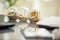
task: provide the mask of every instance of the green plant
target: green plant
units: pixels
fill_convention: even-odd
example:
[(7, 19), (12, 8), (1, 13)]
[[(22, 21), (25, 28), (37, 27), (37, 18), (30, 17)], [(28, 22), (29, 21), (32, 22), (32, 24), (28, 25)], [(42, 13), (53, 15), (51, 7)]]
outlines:
[(14, 5), (14, 3), (15, 5), (17, 0), (12, 1), (14, 0), (5, 0), (8, 1), (10, 6)]

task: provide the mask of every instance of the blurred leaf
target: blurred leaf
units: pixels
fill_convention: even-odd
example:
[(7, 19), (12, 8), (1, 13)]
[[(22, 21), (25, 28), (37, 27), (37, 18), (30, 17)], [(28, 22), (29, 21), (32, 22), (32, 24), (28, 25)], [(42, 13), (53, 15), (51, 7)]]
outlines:
[(14, 5), (15, 4), (17, 0), (13, 0), (15, 1), (13, 3), (12, 0), (6, 0), (9, 2), (10, 6)]
[(15, 4), (17, 0), (14, 0), (14, 2), (12, 2), (10, 6), (14, 5)]

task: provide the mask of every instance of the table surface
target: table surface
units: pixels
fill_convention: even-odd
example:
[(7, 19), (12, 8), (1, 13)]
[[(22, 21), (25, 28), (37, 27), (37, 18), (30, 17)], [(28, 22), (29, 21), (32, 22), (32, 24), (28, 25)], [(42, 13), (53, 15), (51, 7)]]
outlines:
[[(34, 27), (35, 26), (35, 24), (31, 25), (33, 24), (23, 23), (15, 23), (15, 26), (8, 29), (4, 29), (0, 30), (0, 40), (25, 40), (25, 38), (21, 33), (20, 31), (21, 27), (25, 27), (29, 25), (30, 25)], [(34, 26), (33, 26), (33, 25), (34, 25)]]
[(0, 40), (26, 40), (24, 36), (22, 35), (21, 31), (21, 27), (32, 26), (32, 27), (36, 26), (37, 27), (34, 23), (29, 24), (27, 23), (19, 23), (15, 25), (15, 26), (8, 29), (6, 29), (0, 30)]

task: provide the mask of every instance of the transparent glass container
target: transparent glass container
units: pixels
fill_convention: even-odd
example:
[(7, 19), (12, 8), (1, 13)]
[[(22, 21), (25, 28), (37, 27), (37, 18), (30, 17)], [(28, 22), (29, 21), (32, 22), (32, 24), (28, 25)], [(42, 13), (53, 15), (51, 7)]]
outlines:
[(10, 7), (8, 10), (7, 16), (8, 16), (10, 20), (16, 20), (17, 18), (17, 10), (16, 12), (17, 8), (15, 7)]

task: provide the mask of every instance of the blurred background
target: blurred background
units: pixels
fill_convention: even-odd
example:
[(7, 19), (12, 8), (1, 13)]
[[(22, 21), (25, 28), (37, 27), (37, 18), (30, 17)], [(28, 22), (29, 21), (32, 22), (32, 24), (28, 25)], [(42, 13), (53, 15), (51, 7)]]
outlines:
[(60, 16), (60, 0), (0, 0), (0, 14), (6, 15), (5, 14), (8, 12), (6, 11), (9, 7), (14, 6), (18, 8), (22, 7), (31, 9), (35, 9), (39, 12), (40, 18), (41, 19), (52, 16)]
[[(60, 0), (0, 0), (0, 19), (1, 20), (0, 23), (2, 23), (3, 24), (4, 23), (4, 24), (7, 24), (7, 23), (9, 24), (10, 22), (11, 24), (16, 24), (16, 21), (17, 23), (22, 22), (22, 24), (19, 24), (11, 28), (12, 29), (15, 31), (15, 33), (17, 33), (17, 35), (16, 34), (14, 35), (14, 33), (11, 33), (12, 37), (11, 38), (14, 38), (15, 39), (16, 36), (16, 39), (19, 39), (21, 37), (19, 32), (20, 32), (20, 26), (23, 30), (25, 27), (27, 28), (27, 27), (30, 27), (29, 25), (29, 23), (31, 23), (31, 27), (34, 27), (35, 29), (34, 30), (36, 29), (37, 26), (36, 23), (38, 22), (38, 23), (40, 23), (40, 19), (45, 19), (45, 18), (48, 18), (51, 17), (53, 19), (51, 20), (52, 22), (50, 22), (50, 21), (48, 22), (47, 20), (46, 23), (44, 21), (42, 21), (43, 24), (45, 23), (46, 24), (46, 23), (49, 23), (49, 22), (51, 23), (54, 23), (53, 25), (56, 27), (58, 27), (58, 26), (55, 26), (55, 23), (57, 23), (59, 26), (60, 27), (60, 19), (59, 18), (60, 18)], [(40, 35), (42, 34), (49, 34), (50, 35), (50, 32), (45, 31), (45, 29), (41, 29), (42, 31), (37, 31), (35, 34), (37, 34), (37, 32), (38, 32)], [(59, 38), (60, 39), (59, 37), (60, 37), (60, 28), (59, 28), (56, 30), (57, 32), (53, 31), (54, 33), (53, 34), (55, 34), (57, 38)], [(56, 22), (54, 21), (55, 19), (54, 19), (55, 17), (51, 17), (51, 16), (59, 16), (59, 17), (57, 17), (58, 18)], [(7, 35), (7, 38), (6, 35), (4, 37), (6, 37), (6, 39), (9, 38), (11, 36)], [(25, 23), (23, 23), (23, 22), (28, 22), (25, 24)], [(37, 22), (32, 24), (32, 22)], [(32, 28), (30, 28), (30, 30), (32, 29), (33, 30)], [(52, 24), (50, 24), (51, 26)], [(41, 34), (39, 32), (41, 32)], [(4, 31), (4, 30), (2, 32)], [(27, 32), (29, 32), (27, 31)], [(24, 39), (22, 38), (22, 39)], [(49, 19), (50, 20), (50, 19)], [(43, 22), (44, 22), (44, 23)], [(49, 26), (50, 27), (50, 26)], [(23, 27), (23, 28), (22, 27)], [(53, 28), (53, 27), (52, 27)], [(24, 31), (24, 30), (23, 31)], [(8, 31), (9, 32), (9, 31)], [(45, 32), (44, 31), (45, 31)], [(52, 34), (52, 33), (51, 33)], [(48, 36), (48, 35), (47, 35)], [(45, 40), (45, 39), (44, 40)]]

